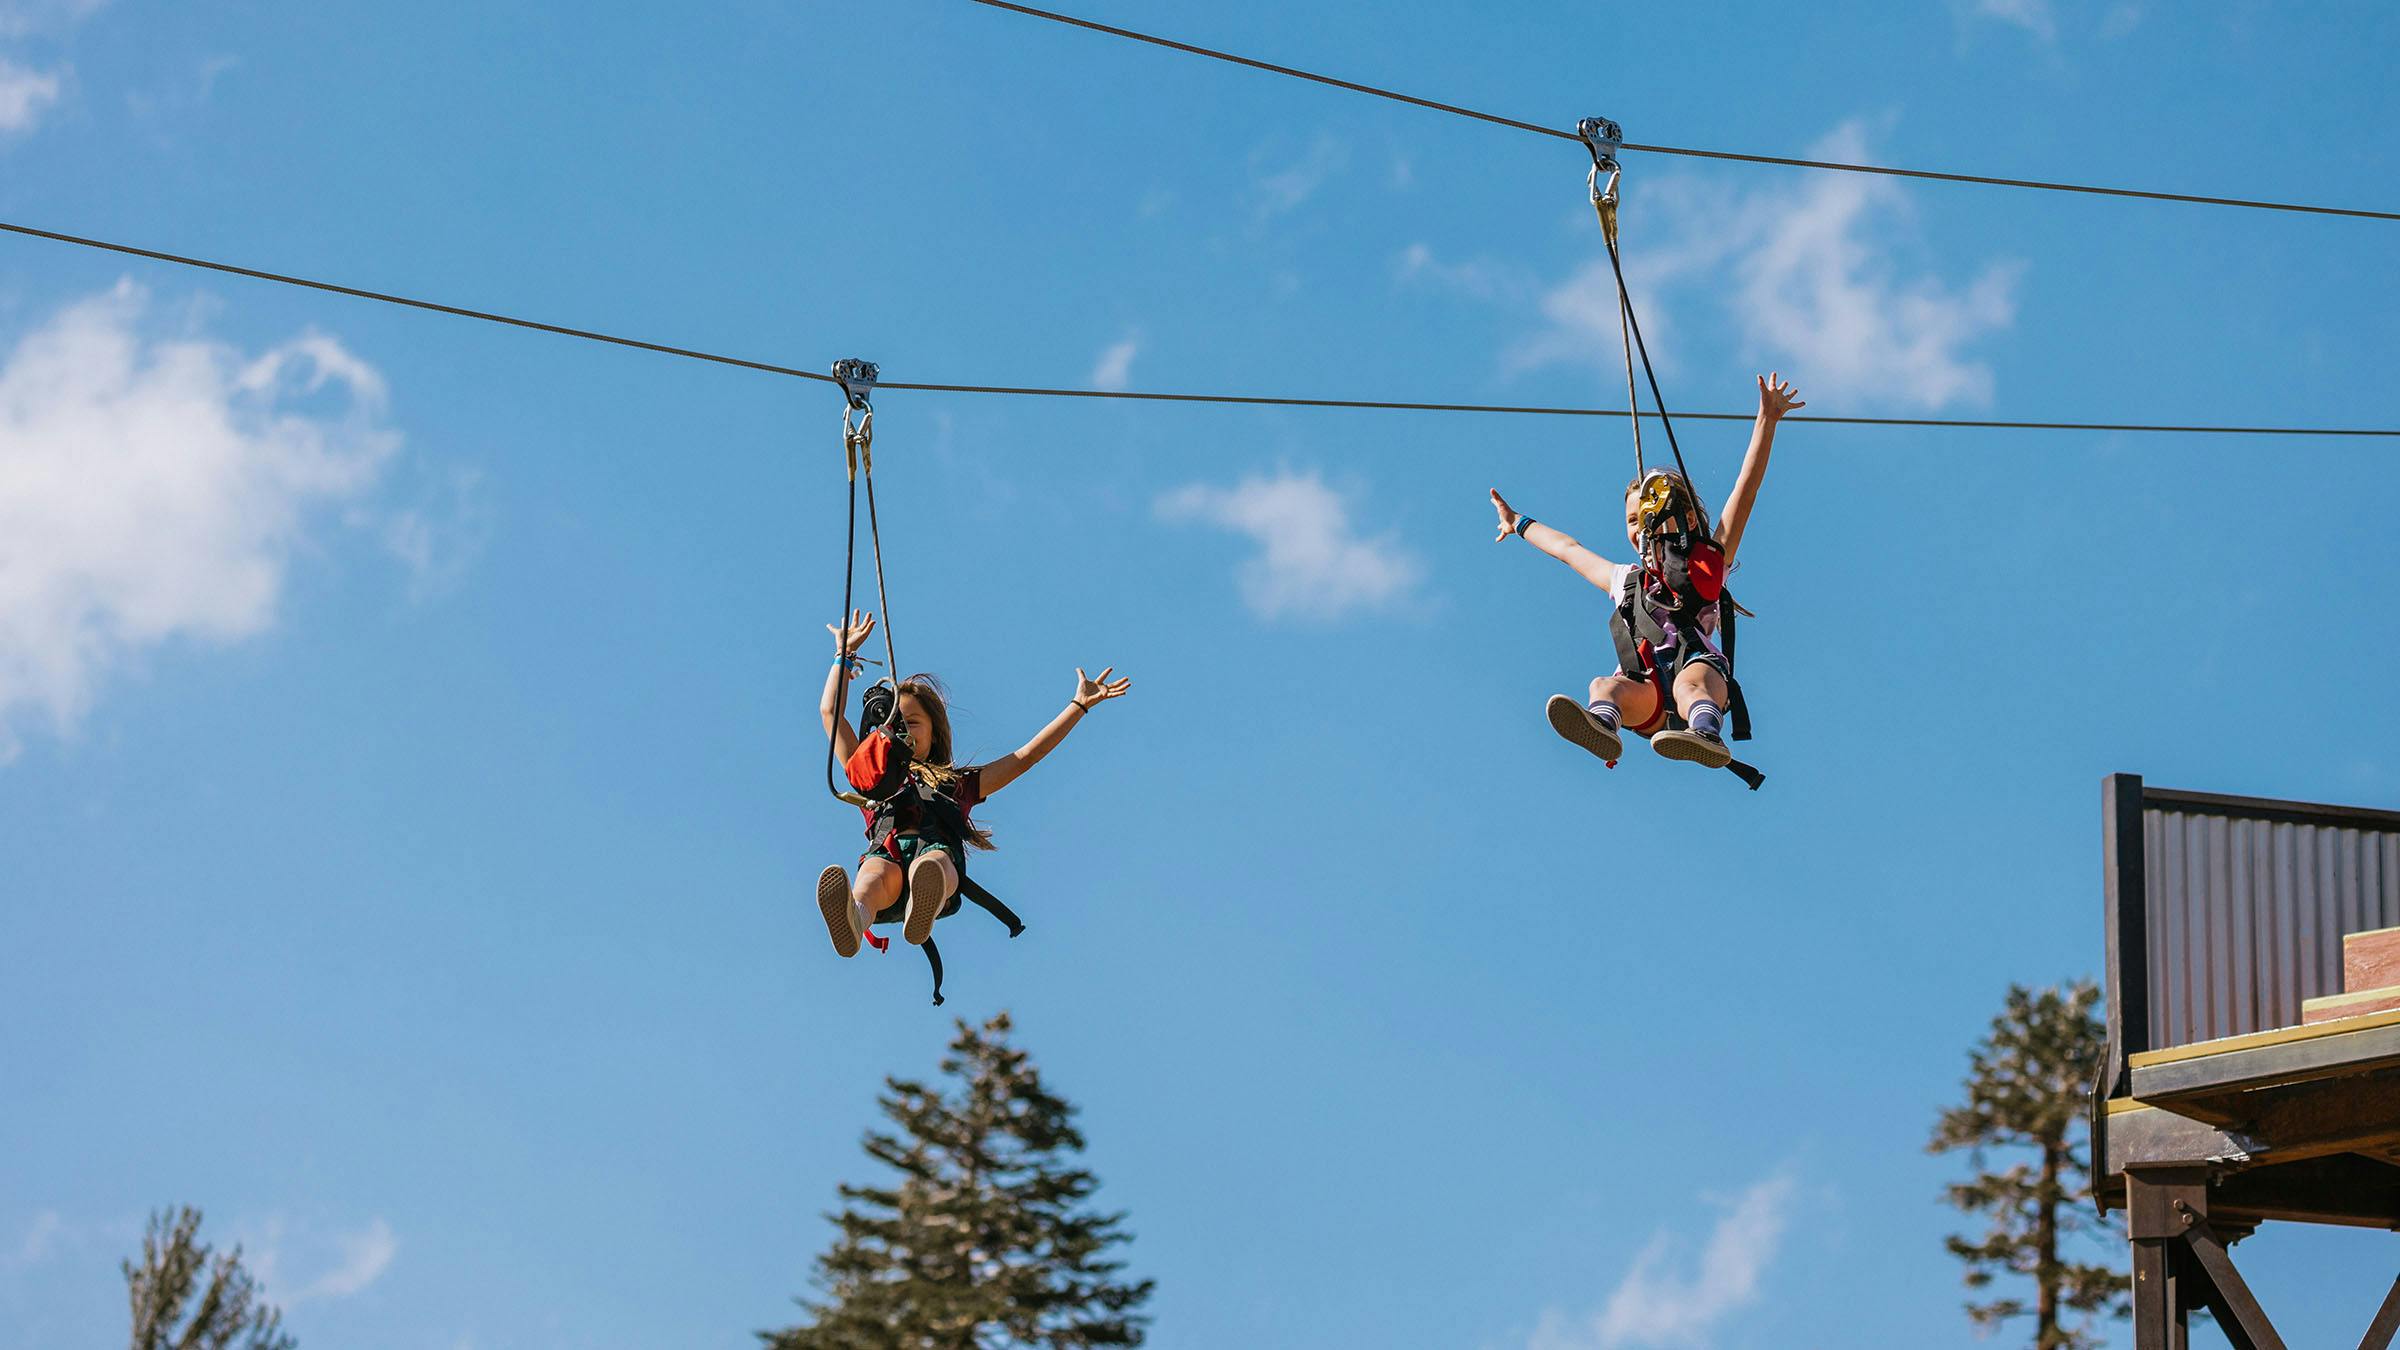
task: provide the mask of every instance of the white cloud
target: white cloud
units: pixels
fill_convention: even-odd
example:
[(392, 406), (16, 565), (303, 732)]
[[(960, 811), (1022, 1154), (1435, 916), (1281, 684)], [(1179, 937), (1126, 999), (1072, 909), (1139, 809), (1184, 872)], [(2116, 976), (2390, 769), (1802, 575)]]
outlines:
[[(63, 66), (53, 70), (37, 70), (0, 53), (0, 135), (30, 131), (44, 112), (59, 101), (72, 71)], [(68, 27), (100, 8), (106, 0), (0, 0), (0, 40), (20, 39), (33, 34)]]
[[(1975, 340), (2012, 324), (2020, 263), (1992, 261), (1964, 285), (1908, 270), (1902, 259), (1915, 243), (1907, 195), (1888, 178), (1821, 171), (1781, 186), (1742, 191), (1685, 179), (1651, 184), (1645, 203), (1648, 246), (1627, 249), (1628, 280), (1650, 352), (1662, 371), (1671, 369), (1681, 320), (1700, 291), (1723, 306), (1748, 357), (1789, 374), (1828, 409), (1836, 402), (1882, 402), (1922, 411), (1991, 401), (1993, 372), (1968, 352)], [(1503, 356), (1511, 372), (1568, 360), (1614, 369), (1620, 359), (1614, 280), (1604, 258), (1585, 265), (1539, 299), (1544, 327)], [(1864, 128), (1853, 121), (1812, 147), (1811, 158), (1852, 162), (1870, 159)]]
[(1426, 243), (1416, 241), (1403, 250), (1395, 261), (1395, 279), (1405, 284), (1429, 284), (1475, 300), (1523, 302), (1538, 289), (1529, 275), (1509, 265), (1478, 258), (1455, 263), (1442, 261)]
[(360, 509), (350, 515), (351, 524), (371, 529), (408, 573), (408, 594), (411, 602), (423, 603), (454, 591), (491, 536), (491, 513), (483, 491), (481, 470), (460, 465), (439, 478), (416, 505), (398, 509), (378, 518), (372, 510)]
[[(239, 1240), (246, 1266), (267, 1292), (285, 1307), (351, 1297), (371, 1286), (387, 1271), (397, 1254), (397, 1240), (388, 1222), (378, 1216), (357, 1232), (325, 1232), (322, 1227), (305, 1222), (294, 1223), (281, 1213), (267, 1216), (254, 1235)], [(279, 1284), (292, 1247), (296, 1246), (307, 1256), (329, 1263), (323, 1273), (292, 1291), (283, 1291)]]
[(0, 0), (0, 38), (19, 38), (41, 32), (54, 31), (71, 26), (103, 7), (108, 0)]
[(1264, 152), (1252, 156), (1253, 171), (1252, 192), (1259, 220), (1292, 211), (1306, 202), (1328, 181), (1348, 164), (1348, 147), (1329, 134), (1319, 133), (1299, 158), (1273, 171), (1260, 171)]
[(59, 73), (36, 71), (0, 57), (0, 132), (22, 132), (30, 129), (45, 109), (57, 101), (62, 87), (62, 77)]
[(1122, 391), (1128, 387), (1131, 364), (1140, 351), (1139, 333), (1129, 333), (1126, 337), (1106, 348), (1099, 357), (1089, 377), (1090, 383), (1098, 389)]
[(303, 549), (313, 510), (363, 498), (397, 449), (400, 437), (385, 427), (382, 377), (327, 335), (309, 332), (254, 356), (196, 334), (153, 336), (145, 290), (123, 281), (111, 291), (73, 304), (21, 339), (0, 365), (0, 761), (15, 752), (17, 723), (35, 714), (69, 734), (109, 674), (173, 639), (230, 644), (272, 625), (291, 559)]
[(290, 1306), (312, 1301), (335, 1300), (356, 1296), (377, 1281), (390, 1267), (397, 1253), (397, 1240), (387, 1221), (379, 1217), (357, 1233), (334, 1233), (331, 1239), (341, 1255), (335, 1267), (288, 1297)]
[(1287, 470), (1270, 477), (1248, 476), (1230, 489), (1194, 483), (1161, 496), (1155, 506), (1160, 517), (1170, 520), (1198, 520), (1250, 536), (1259, 546), (1259, 554), (1241, 564), (1237, 578), (1245, 601), (1261, 618), (1331, 621), (1356, 612), (1389, 608), (1407, 597), (1425, 573), (1421, 562), (1388, 537), (1362, 538), (1351, 530), (1349, 504), (1315, 473), (1297, 474)]
[(2045, 42), (2055, 41), (2057, 29), (2049, 0), (1972, 0), (1969, 12), (1975, 16), (1992, 19), (2019, 27)]
[(1531, 1350), (1615, 1350), (1619, 1347), (1705, 1347), (1715, 1326), (1756, 1299), (1761, 1276), (1779, 1250), (1795, 1185), (1789, 1176), (1772, 1178), (1747, 1189), (1716, 1224), (1695, 1265), (1681, 1273), (1670, 1268), (1675, 1246), (1669, 1234), (1659, 1233), (1642, 1252), (1598, 1314), (1575, 1320), (1554, 1311), (1545, 1316), (1530, 1343)]
[(55, 1246), (63, 1227), (62, 1216), (52, 1209), (37, 1214), (20, 1241), (16, 1255), (17, 1263), (28, 1265), (39, 1262), (48, 1256)]
[(1964, 23), (1986, 20), (2018, 28), (2045, 46), (2056, 46), (2063, 32), (2080, 33), (2088, 30), (2102, 40), (2123, 38), (2139, 26), (2145, 16), (2146, 0), (2069, 0), (2062, 5), (2053, 0), (1952, 0), (1953, 8)]

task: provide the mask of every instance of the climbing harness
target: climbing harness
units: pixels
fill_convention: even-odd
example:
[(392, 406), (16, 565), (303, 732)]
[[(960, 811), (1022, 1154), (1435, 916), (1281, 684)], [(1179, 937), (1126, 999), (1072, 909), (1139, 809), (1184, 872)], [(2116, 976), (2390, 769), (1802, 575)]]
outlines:
[[(875, 851), (898, 864), (897, 839), (911, 833), (946, 847), (958, 878), (957, 890), (946, 901), (939, 917), (947, 917), (962, 908), (962, 900), (970, 900), (1005, 925), (1011, 939), (1025, 931), (1026, 924), (1003, 902), (968, 875), (966, 864), (966, 813), (951, 796), (920, 781), (912, 781), (876, 806), (867, 830)], [(934, 1005), (943, 1004), (944, 965), (935, 941), (930, 937), (921, 945), (931, 969)], [(905, 885), (899, 898), (872, 917), (878, 921), (904, 918), (909, 897)]]
[[(1000, 920), (1014, 939), (1026, 926), (1008, 906), (965, 874), (966, 812), (951, 797), (919, 779), (911, 770), (916, 754), (898, 707), (899, 677), (883, 567), (873, 477), (873, 388), (880, 375), (876, 363), (852, 358), (836, 361), (831, 372), (844, 393), (843, 442), (849, 483), (844, 592), (838, 627), (848, 624), (854, 596), (857, 506), (861, 481), (865, 486), (871, 551), (886, 652), (886, 674), (862, 694), (859, 740), (843, 769), (850, 790), (836, 784), (834, 740), (828, 736), (826, 775), (829, 791), (841, 801), (868, 813), (868, 836), (876, 850), (898, 862), (894, 841), (903, 833), (920, 834), (946, 846), (958, 876), (958, 890), (946, 901), (942, 916), (957, 912), (964, 896)], [(944, 966), (937, 945), (930, 937), (921, 945), (932, 972), (934, 1005), (941, 1006)], [(864, 659), (845, 652), (836, 689), (835, 709), (847, 708), (847, 686)], [(871, 922), (906, 912), (906, 886), (900, 899), (871, 918)], [(890, 944), (867, 931), (861, 935), (880, 953)]]
[[(1727, 686), (1727, 714), (1731, 740), (1751, 739), (1748, 703), (1733, 672), (1736, 614), (1745, 613), (1725, 588), (1727, 565), (1688, 473), (1626, 286), (1619, 241), (1622, 128), (1610, 119), (1593, 117), (1580, 120), (1576, 133), (1590, 152), (1589, 196), (1601, 226), (1619, 301), (1620, 334), (1636, 463), (1637, 561), (1620, 593), (1610, 628), (1623, 673), (1655, 686), (1667, 728), (1681, 730), (1685, 725), (1674, 704), (1673, 684), (1683, 670), (1694, 663), (1719, 664)], [(1634, 370), (1637, 355), (1675, 464), (1673, 471), (1651, 469), (1646, 462)], [(1734, 759), (1725, 766), (1754, 791), (1764, 782), (1761, 771)], [(1711, 653), (1702, 626), (1714, 608), (1722, 636), (1720, 652)]]

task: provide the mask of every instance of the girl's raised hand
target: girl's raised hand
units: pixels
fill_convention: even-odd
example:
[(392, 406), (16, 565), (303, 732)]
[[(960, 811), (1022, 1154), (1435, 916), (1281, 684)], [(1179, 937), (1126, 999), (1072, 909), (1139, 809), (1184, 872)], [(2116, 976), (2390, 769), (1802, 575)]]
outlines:
[(1760, 397), (1759, 416), (1770, 421), (1778, 420), (1792, 410), (1807, 406), (1798, 398), (1795, 386), (1780, 380), (1779, 373), (1772, 372), (1767, 376), (1758, 377)]
[(1097, 702), (1122, 696), (1130, 690), (1130, 678), (1120, 678), (1112, 683), (1108, 677), (1114, 672), (1112, 667), (1105, 669), (1097, 679), (1087, 676), (1082, 668), (1077, 669), (1078, 683), (1074, 701), (1088, 709)]
[(862, 610), (854, 611), (847, 623), (839, 627), (830, 624), (826, 625), (828, 632), (836, 637), (839, 651), (844, 657), (853, 656), (873, 632), (876, 621), (874, 615)]
[(1518, 525), (1519, 515), (1496, 490), (1492, 489), (1490, 495), (1498, 516), (1496, 542), (1504, 541), (1514, 533)]

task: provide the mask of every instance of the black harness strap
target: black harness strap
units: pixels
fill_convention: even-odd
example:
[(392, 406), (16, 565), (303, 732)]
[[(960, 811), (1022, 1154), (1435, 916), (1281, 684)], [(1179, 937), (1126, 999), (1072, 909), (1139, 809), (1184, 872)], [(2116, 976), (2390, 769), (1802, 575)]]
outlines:
[(936, 942), (929, 936), (922, 948), (930, 965), (933, 984), (933, 996), (932, 1001), (935, 1006), (940, 1006), (945, 1002), (942, 992), (944, 969), (942, 960)]
[[(945, 909), (945, 913), (955, 912), (958, 907), (958, 896), (962, 895), (1003, 923), (1009, 930), (1009, 937), (1013, 939), (1025, 931), (1026, 925), (1006, 904), (976, 882), (962, 876), (958, 892)], [(942, 993), (944, 967), (936, 944), (930, 936), (922, 946), (930, 966), (933, 982), (933, 1004), (939, 1006), (945, 1002)]]
[(960, 892), (1006, 926), (1012, 939), (1022, 934), (1026, 925), (1008, 906), (974, 880), (962, 876), (960, 883)]

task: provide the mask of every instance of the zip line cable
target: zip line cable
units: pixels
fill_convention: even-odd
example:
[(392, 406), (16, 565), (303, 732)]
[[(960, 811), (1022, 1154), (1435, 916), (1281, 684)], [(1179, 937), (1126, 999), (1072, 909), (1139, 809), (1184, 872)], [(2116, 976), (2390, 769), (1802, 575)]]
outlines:
[(482, 321), (724, 365), (830, 383), (840, 383), (827, 374), (462, 307), (47, 230), (9, 222), (0, 222), (0, 231), (158, 261)]
[[(2192, 204), (2395, 221), (2400, 221), (2400, 212), (2153, 191), (1690, 148), (1626, 141), (1620, 149), (1679, 156), (1916, 179)], [(1580, 140), (1573, 132), (1295, 68), (1003, 0), (971, 0), (977, 4), (1091, 31), (1522, 131), (1572, 141)]]
[[(775, 375), (839, 385), (834, 376), (806, 369), (605, 333), (0, 221), (0, 232), (447, 315)], [(1625, 417), (1629, 410), (1590, 407), (1408, 401), (919, 382), (882, 381), (877, 389), (939, 393), (1227, 405), (1573, 417)], [(2400, 438), (2400, 428), (2300, 427), (1877, 417), (1795, 414), (1782, 420), (1849, 426), (2183, 434)], [(1673, 411), (1668, 415), (1695, 421), (1749, 422), (1750, 413)], [(1656, 418), (1659, 412), (1634, 410), (1632, 416)]]

